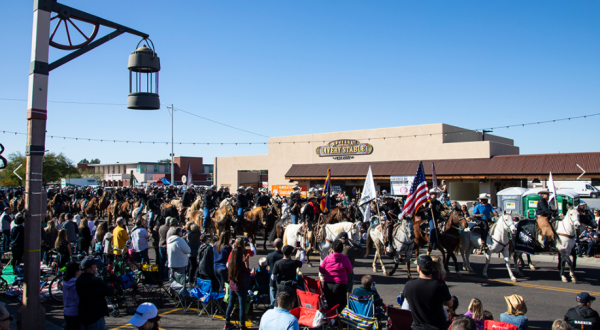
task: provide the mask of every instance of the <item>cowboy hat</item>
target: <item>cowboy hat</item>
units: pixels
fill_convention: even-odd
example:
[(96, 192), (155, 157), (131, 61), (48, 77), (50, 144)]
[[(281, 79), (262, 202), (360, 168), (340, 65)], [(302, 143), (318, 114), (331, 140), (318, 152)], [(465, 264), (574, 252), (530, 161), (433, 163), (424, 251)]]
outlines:
[(384, 199), (393, 199), (394, 197), (392, 194), (388, 193), (384, 195), (383, 198)]
[(478, 199), (482, 200), (483, 199), (489, 200), (490, 198), (489, 194), (485, 193), (482, 193), (480, 194)]
[(541, 190), (537, 193), (541, 195), (542, 194), (550, 194), (549, 190), (545, 189)]
[(314, 192), (309, 192), (307, 196), (307, 200), (313, 199), (314, 198), (316, 199), (317, 197)]
[(238, 188), (238, 191), (242, 191), (245, 190), (245, 187), (241, 186)]
[(431, 189), (430, 189), (429, 193), (432, 194), (438, 194), (438, 193), (437, 189), (433, 188)]
[(527, 313), (527, 308), (522, 296), (516, 294), (512, 294), (514, 295), (504, 297), (507, 303), (508, 309), (507, 314), (514, 315), (523, 315)]

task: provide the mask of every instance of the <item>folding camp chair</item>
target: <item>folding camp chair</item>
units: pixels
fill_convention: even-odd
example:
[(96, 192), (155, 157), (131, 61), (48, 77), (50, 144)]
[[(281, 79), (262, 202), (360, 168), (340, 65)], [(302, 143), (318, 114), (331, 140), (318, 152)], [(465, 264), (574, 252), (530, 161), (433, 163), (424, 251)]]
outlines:
[(491, 320), (485, 320), (484, 323), (484, 329), (487, 330), (516, 330), (519, 328), (518, 327), (512, 324), (504, 322)]
[(164, 299), (166, 294), (166, 290), (162, 280), (160, 280), (158, 270), (158, 265), (142, 264), (142, 269), (141, 273), (140, 280), (141, 285), (137, 289), (140, 295), (142, 301), (153, 302), (158, 306), (162, 308)]
[(255, 301), (254, 302), (256, 306), (263, 305), (264, 309), (268, 309), (271, 303), (270, 298), (270, 272), (265, 269), (261, 270), (260, 268), (253, 271), (254, 276), (252, 282), (252, 291), (255, 297)]
[(198, 306), (198, 316), (200, 317), (202, 313), (206, 313), (211, 320), (215, 318), (216, 314), (219, 312), (223, 314), (225, 313), (221, 306), (221, 302), (225, 295), (225, 291), (217, 292), (212, 292), (212, 284), (211, 280), (205, 280), (197, 278), (196, 282), (197, 284), (196, 288), (192, 289), (190, 293), (193, 297), (197, 298)]
[(348, 303), (345, 309), (340, 313), (339, 317), (340, 321), (346, 324), (348, 329), (352, 328), (361, 330), (374, 329), (379, 329), (378, 321), (375, 315), (374, 297), (373, 295), (362, 297), (358, 297), (351, 294), (347, 294)]
[(316, 328), (327, 329), (338, 315), (336, 310), (340, 305), (336, 305), (329, 309), (324, 308), (321, 298), (318, 294), (306, 291), (298, 290), (296, 291), (300, 307), (295, 308), (290, 311), (298, 320), (300, 325), (306, 328), (303, 329), (311, 329)]
[(192, 297), (186, 287), (175, 281), (172, 281), (169, 286), (173, 295), (175, 299), (176, 304), (175, 308), (181, 306), (184, 312), (187, 312), (196, 300), (194, 297)]
[(402, 309), (397, 307), (389, 306), (387, 308), (388, 315), (387, 328), (391, 330), (412, 330), (412, 316), (411, 311)]

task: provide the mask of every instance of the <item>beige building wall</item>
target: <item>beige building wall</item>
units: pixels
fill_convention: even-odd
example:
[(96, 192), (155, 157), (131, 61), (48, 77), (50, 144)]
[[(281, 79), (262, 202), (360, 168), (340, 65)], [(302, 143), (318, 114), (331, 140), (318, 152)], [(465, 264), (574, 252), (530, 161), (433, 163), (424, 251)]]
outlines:
[[(338, 162), (342, 163), (388, 161), (446, 159), (489, 158), (496, 155), (519, 154), (519, 148), (513, 145), (513, 140), (487, 134), (484, 142), (481, 133), (445, 124), (430, 124), (424, 125), (363, 130), (269, 138), (268, 155), (223, 157), (215, 157), (216, 184), (231, 184), (235, 187), (239, 186), (237, 171), (242, 170), (269, 170), (269, 186), (289, 184), (284, 176), (293, 164), (314, 164)], [(352, 139), (357, 140), (361, 143), (369, 143), (374, 147), (371, 155), (356, 155), (352, 160), (335, 160), (331, 157), (321, 157), (316, 154), (316, 148), (320, 146), (326, 146), (329, 142), (341, 139)]]

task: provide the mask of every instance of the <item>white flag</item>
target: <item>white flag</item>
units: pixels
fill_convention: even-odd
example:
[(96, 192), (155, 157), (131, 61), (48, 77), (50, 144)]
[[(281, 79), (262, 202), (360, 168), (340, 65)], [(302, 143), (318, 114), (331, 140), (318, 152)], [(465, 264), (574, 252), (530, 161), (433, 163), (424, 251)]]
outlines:
[(550, 196), (549, 202), (551, 202), (554, 198), (555, 202), (555, 209), (558, 209), (557, 197), (555, 184), (553, 180), (552, 173), (550, 172), (548, 184), (548, 188), (549, 190), (553, 195)]
[(374, 199), (376, 198), (376, 191), (372, 173), (371, 166), (369, 166), (369, 170), (366, 178), (361, 196), (361, 197), (358, 203), (359, 206), (369, 202)]
[(371, 221), (371, 203), (366, 203), (368, 204), (364, 204), (367, 206), (367, 210), (365, 212), (365, 220), (364, 218), (363, 222), (367, 222)]

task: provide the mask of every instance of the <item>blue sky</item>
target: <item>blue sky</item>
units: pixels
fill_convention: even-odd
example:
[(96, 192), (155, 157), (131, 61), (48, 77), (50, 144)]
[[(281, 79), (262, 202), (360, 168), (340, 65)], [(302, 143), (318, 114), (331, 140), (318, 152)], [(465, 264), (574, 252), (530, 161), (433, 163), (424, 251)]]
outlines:
[[(472, 129), (598, 113), (600, 109), (600, 2), (596, 1), (168, 1), (85, 1), (61, 0), (68, 5), (150, 34), (161, 60), (160, 91), (161, 102), (225, 123), (269, 136), (279, 136), (423, 124), (441, 122)], [(137, 36), (123, 35), (50, 73), (49, 100), (61, 101), (126, 104), (128, 89), (127, 57), (139, 40)], [(170, 141), (170, 117), (166, 110), (144, 112), (128, 110), (125, 106), (49, 103), (47, 133), (88, 138), (157, 141)], [(0, 22), (1, 61), (0, 99), (26, 99), (30, 56), (33, 1), (12, 1), (3, 4), (4, 17)], [(597, 151), (599, 116), (563, 123), (497, 130), (495, 134), (514, 139), (523, 154)], [(103, 163), (115, 162), (150, 161), (168, 157), (170, 146), (67, 141), (47, 138), (47, 149), (64, 153), (73, 160), (100, 158)], [(180, 112), (175, 112), (175, 141), (218, 142), (263, 141), (267, 139), (214, 124)], [(176, 146), (176, 155), (201, 156), (210, 164), (213, 157), (267, 153), (267, 146)], [(26, 102), (0, 100), (0, 130), (26, 132)], [(25, 136), (0, 134), (7, 153), (25, 150)], [(65, 52), (51, 49), (51, 61), (64, 56)]]

